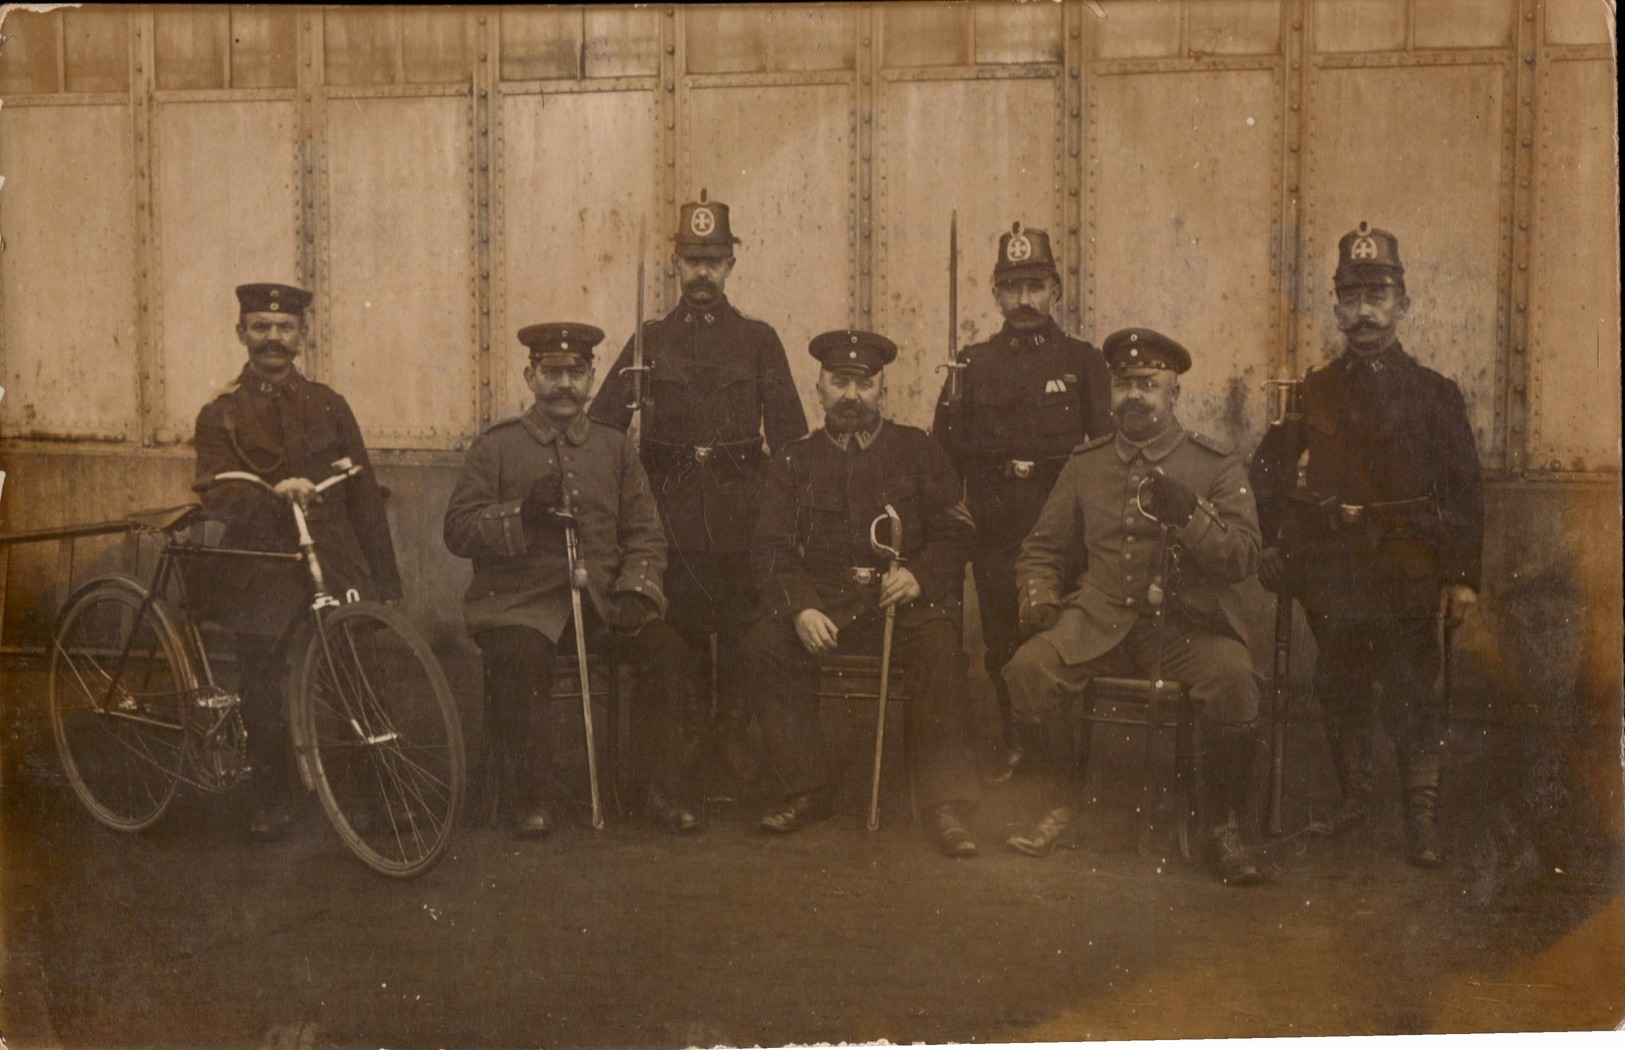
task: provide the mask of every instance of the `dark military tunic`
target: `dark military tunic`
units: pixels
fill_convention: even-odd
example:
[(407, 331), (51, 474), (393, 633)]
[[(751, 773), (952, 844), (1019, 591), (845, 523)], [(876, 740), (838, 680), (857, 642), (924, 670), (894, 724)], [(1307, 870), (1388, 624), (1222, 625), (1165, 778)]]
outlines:
[(921, 805), (971, 798), (974, 790), (967, 749), (971, 729), (960, 642), (963, 570), (975, 530), (961, 500), (959, 482), (942, 448), (920, 429), (883, 421), (872, 435), (832, 436), (822, 429), (786, 447), (775, 458), (764, 490), (750, 559), (765, 613), (745, 639), (743, 660), (755, 697), (772, 772), (785, 795), (822, 789), (828, 785), (828, 769), (820, 744), (817, 691), (820, 659), (806, 652), (794, 630), (794, 617), (806, 608), (822, 610), (840, 630), (840, 652), (878, 652), (883, 614), (877, 603), (887, 561), (870, 548), (870, 525), (890, 504), (902, 519), (904, 563), (920, 584), (922, 595), (897, 611), (895, 637), (896, 657), (910, 677), (909, 732)]
[[(1302, 382), (1302, 420), (1270, 428), (1250, 466), (1268, 544), (1279, 544), (1287, 563), (1289, 590), (1304, 605), (1319, 646), (1315, 683), (1317, 700), (1333, 719), (1363, 719), (1373, 680), (1382, 681), (1390, 734), (1403, 749), (1437, 751), (1447, 715), (1432, 683), (1440, 661), (1435, 628), (1440, 585), (1479, 586), (1483, 529), (1483, 492), (1478, 456), (1463, 397), (1455, 383), (1414, 360), (1397, 344), (1369, 358), (1348, 350), (1326, 367), (1311, 370)], [(1303, 488), (1298, 485), (1300, 457), (1307, 451)]]
[(1115, 429), (1110, 413), (1110, 376), (1101, 353), (1089, 343), (1070, 337), (1052, 320), (1036, 331), (1018, 331), (1007, 324), (993, 339), (964, 348), (958, 359), (964, 364), (960, 400), (950, 400), (951, 381), (944, 386), (931, 431), (944, 445), (966, 485), (967, 503), (979, 530), (972, 558), (988, 674), (998, 687), (1001, 712), (1009, 730), (1009, 699), (1000, 673), (1020, 644), (1014, 565), (1020, 544), (1036, 522), (1058, 474), (1074, 446)]
[[(1255, 506), (1242, 461), (1223, 445), (1174, 423), (1164, 434), (1141, 446), (1119, 434), (1091, 441), (1076, 451), (1061, 474), (1036, 526), (1023, 544), (1017, 566), (1021, 606), (1062, 605), (1058, 623), (1025, 643), (1005, 671), (1015, 709), (1031, 716), (1056, 707), (1095, 675), (1146, 676), (1159, 656), (1165, 676), (1185, 683), (1211, 719), (1244, 724), (1257, 716), (1259, 696), (1246, 644), (1240, 584), (1256, 571), (1260, 540)], [(1199, 506), (1189, 522), (1169, 535), (1178, 552), (1177, 566), (1164, 573), (1162, 525), (1144, 516), (1135, 505), (1137, 491), (1154, 468), (1194, 491)], [(1162, 629), (1156, 629), (1154, 594), (1160, 588), (1166, 612)]]
[[(380, 489), (356, 420), (343, 396), (293, 371), (282, 383), (267, 383), (246, 367), (238, 379), (200, 411), (195, 427), (196, 486), (210, 515), (226, 524), (223, 546), (240, 549), (296, 552), (299, 534), (285, 499), (247, 483), (210, 484), (214, 476), (225, 471), (249, 471), (272, 485), (296, 476), (319, 482), (339, 471), (335, 464), (346, 458), (365, 469), (327, 492), (305, 512), (330, 592), (342, 599), (348, 589), (357, 589), (364, 597), (389, 599), (401, 596), (401, 583)], [(308, 571), (299, 564), (245, 564), (208, 573), (208, 592), (194, 596), (210, 618), (237, 632), (274, 636), (282, 632), (309, 599)]]

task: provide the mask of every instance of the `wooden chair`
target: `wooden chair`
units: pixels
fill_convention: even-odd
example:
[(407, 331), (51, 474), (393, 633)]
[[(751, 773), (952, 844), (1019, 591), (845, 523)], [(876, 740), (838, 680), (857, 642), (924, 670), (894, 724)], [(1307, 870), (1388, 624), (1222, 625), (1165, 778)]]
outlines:
[[(1193, 700), (1184, 684), (1167, 679), (1159, 680), (1101, 677), (1091, 679), (1078, 695), (1083, 711), (1082, 720), (1093, 725), (1114, 725), (1146, 728), (1141, 765), (1141, 852), (1149, 852), (1162, 796), (1171, 792), (1175, 805), (1175, 827), (1180, 857), (1187, 861), (1192, 858), (1190, 826), (1198, 818), (1202, 784), (1199, 703)], [(1166, 764), (1158, 761), (1157, 746), (1161, 732), (1167, 728), (1175, 731), (1175, 753), (1170, 786)], [(1091, 750), (1099, 744), (1091, 740)]]

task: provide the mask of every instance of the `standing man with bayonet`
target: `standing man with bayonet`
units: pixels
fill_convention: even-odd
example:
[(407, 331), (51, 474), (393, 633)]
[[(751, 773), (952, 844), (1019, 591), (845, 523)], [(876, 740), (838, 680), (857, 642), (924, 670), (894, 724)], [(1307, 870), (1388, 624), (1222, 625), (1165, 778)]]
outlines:
[[(1404, 794), (1409, 860), (1428, 869), (1442, 864), (1436, 813), (1448, 721), (1450, 632), (1474, 608), (1479, 584), (1483, 530), (1483, 491), (1476, 445), (1461, 392), (1455, 383), (1405, 353), (1396, 333), (1410, 306), (1395, 235), (1363, 223), (1340, 240), (1334, 313), (1347, 347), (1333, 362), (1306, 374), (1298, 394), (1299, 412), (1268, 430), (1250, 468), (1268, 545), (1259, 568), (1264, 585), (1303, 603), (1318, 649), (1313, 691), (1323, 714), (1341, 790), (1340, 806), (1310, 829), (1329, 836), (1366, 822), (1372, 793), (1373, 684), (1381, 683), (1383, 721), (1397, 753)], [(1299, 486), (1300, 457), (1308, 455)]]
[[(1073, 446), (1112, 431), (1108, 369), (1098, 349), (1067, 334), (1052, 317), (1063, 293), (1046, 231), (1015, 225), (1001, 237), (993, 275), (993, 297), (1006, 323), (994, 337), (957, 353), (957, 316), (950, 317), (950, 373), (936, 411), (932, 434), (945, 446), (966, 487), (967, 502), (978, 529), (972, 560), (988, 676), (996, 686), (1003, 733), (1003, 752), (991, 779), (1006, 780), (1022, 762), (1025, 751), (1012, 718), (1010, 695), (1000, 673), (1020, 645), (1015, 566), (1020, 545), (1038, 519), (1046, 499)], [(950, 250), (950, 314), (956, 316), (957, 252)]]
[[(445, 512), (444, 539), (452, 554), (473, 559), (475, 572), (464, 605), (466, 628), (484, 653), (488, 694), (486, 731), (496, 742), (519, 806), (518, 836), (543, 837), (553, 829), (552, 745), (545, 708), (554, 678), (554, 660), (560, 645), (572, 645), (582, 661), (587, 639), (616, 648), (640, 672), (634, 717), (640, 724), (653, 768), (646, 809), (657, 825), (678, 835), (701, 830), (691, 806), (685, 756), (692, 754), (701, 712), (692, 657), (679, 635), (661, 621), (666, 545), (652, 495), (631, 438), (618, 429), (590, 421), (583, 410), (593, 381), (593, 349), (604, 336), (596, 327), (577, 324), (542, 324), (518, 332), (531, 357), (524, 376), (537, 401), (524, 416), (493, 426), (472, 445)], [(596, 773), (588, 756), (598, 825)]]
[(682, 205), (672, 260), (680, 281), (682, 300), (666, 317), (640, 325), (593, 401), (590, 417), (626, 430), (640, 413), (641, 453), (671, 547), (666, 583), (670, 604), (667, 619), (695, 652), (707, 652), (714, 634), (719, 699), (713, 735), (730, 774), (743, 784), (755, 780), (757, 763), (746, 733), (749, 717), (738, 669), (738, 645), (756, 612), (748, 559), (758, 495), (771, 453), (807, 432), (806, 420), (780, 339), (768, 324), (743, 315), (724, 296), (735, 261), (728, 207), (701, 192), (699, 201)]

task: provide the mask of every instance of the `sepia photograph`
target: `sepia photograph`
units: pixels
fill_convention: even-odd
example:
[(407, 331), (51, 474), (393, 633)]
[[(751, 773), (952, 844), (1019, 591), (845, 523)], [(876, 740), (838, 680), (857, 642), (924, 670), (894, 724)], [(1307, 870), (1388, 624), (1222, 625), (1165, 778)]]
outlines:
[(1625, 706), (1617, 23), (1615, 0), (872, 0), (868, 2), (486, 6), (0, 4), (0, 1047), (721, 1047), (1613, 1032), (1625, 1030)]

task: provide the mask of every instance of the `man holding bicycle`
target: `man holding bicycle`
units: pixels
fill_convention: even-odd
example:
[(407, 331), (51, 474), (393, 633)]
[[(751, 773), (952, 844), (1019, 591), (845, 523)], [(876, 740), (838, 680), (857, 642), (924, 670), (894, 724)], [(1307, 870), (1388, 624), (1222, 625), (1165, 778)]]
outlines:
[[(704, 715), (692, 656), (679, 634), (660, 619), (667, 603), (661, 584), (668, 551), (660, 517), (632, 437), (614, 426), (589, 419), (584, 410), (593, 381), (593, 351), (604, 332), (585, 324), (540, 324), (520, 330), (519, 339), (531, 352), (524, 378), (537, 399), (524, 416), (492, 426), (470, 449), (444, 515), (444, 540), (452, 554), (473, 559), (473, 577), (464, 602), (465, 625), (485, 656), (489, 739), (498, 741), (522, 813), (515, 834), (540, 838), (552, 831), (551, 737), (544, 708), (554, 680), (554, 660), (573, 615), (572, 586), (582, 587), (582, 622), (575, 626), (594, 642), (613, 628), (613, 645), (639, 669), (649, 688), (636, 690), (637, 702), (651, 701), (656, 710), (636, 714), (643, 740), (659, 743), (646, 808), (655, 824), (677, 835), (700, 831), (701, 823), (683, 799), (700, 751)], [(572, 560), (584, 570), (586, 580), (572, 581)]]
[[(236, 288), (241, 311), (236, 333), (249, 357), (240, 375), (200, 411), (195, 427), (196, 487), (208, 512), (227, 526), (222, 545), (238, 549), (294, 551), (299, 543), (295, 523), (285, 504), (295, 502), (305, 509), (310, 530), (320, 549), (330, 591), (341, 596), (354, 589), (363, 597), (387, 600), (401, 597), (401, 583), (380, 488), (372, 471), (359, 427), (345, 399), (325, 385), (307, 380), (293, 364), (302, 348), (312, 293), (286, 285), (261, 283)], [(248, 831), (256, 838), (274, 838), (288, 826), (289, 783), (282, 687), (292, 626), (310, 597), (309, 578), (301, 564), (248, 562), (232, 573), (209, 577), (207, 593), (196, 595), (209, 617), (235, 633), (241, 712), (248, 739), (253, 814)], [(315, 482), (334, 473), (345, 459), (365, 469), (325, 499), (315, 495)], [(245, 483), (214, 484), (215, 475), (230, 471), (250, 472), (264, 480), (275, 492)]]

